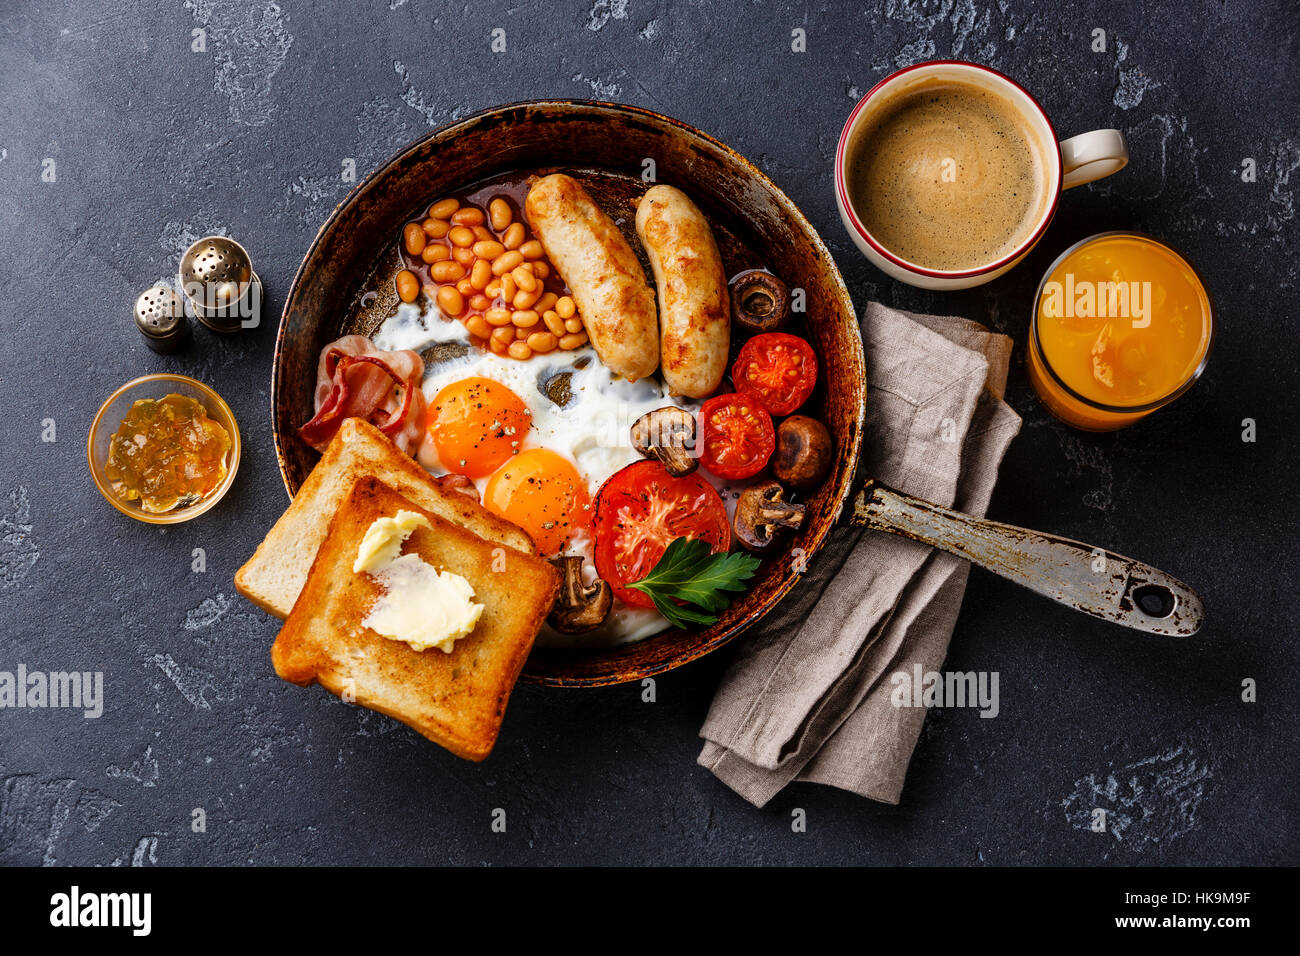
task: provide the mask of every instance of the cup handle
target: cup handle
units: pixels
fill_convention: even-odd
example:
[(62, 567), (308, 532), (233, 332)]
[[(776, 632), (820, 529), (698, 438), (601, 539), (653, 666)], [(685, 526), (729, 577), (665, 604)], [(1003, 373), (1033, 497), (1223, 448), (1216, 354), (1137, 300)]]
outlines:
[(1094, 181), (1119, 171), (1127, 165), (1129, 157), (1126, 140), (1122, 132), (1115, 129), (1104, 129), (1087, 132), (1062, 141), (1060, 147), (1062, 162), (1062, 189), (1068, 189)]

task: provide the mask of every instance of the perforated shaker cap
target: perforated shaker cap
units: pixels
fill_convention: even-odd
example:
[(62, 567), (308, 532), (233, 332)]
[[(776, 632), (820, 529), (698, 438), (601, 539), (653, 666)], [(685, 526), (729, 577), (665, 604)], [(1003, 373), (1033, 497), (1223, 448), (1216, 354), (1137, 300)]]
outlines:
[(249, 308), (248, 299), (250, 292), (258, 282), (249, 255), (242, 245), (227, 236), (208, 236), (193, 243), (182, 257), (179, 272), (181, 286), (198, 319), (215, 330), (226, 332), (238, 329)]
[(174, 290), (163, 284), (158, 284), (142, 292), (136, 300), (134, 308), (134, 320), (138, 329), (145, 337), (148, 345), (156, 351), (167, 352), (174, 350), (182, 341), (186, 330), (186, 323), (183, 299)]

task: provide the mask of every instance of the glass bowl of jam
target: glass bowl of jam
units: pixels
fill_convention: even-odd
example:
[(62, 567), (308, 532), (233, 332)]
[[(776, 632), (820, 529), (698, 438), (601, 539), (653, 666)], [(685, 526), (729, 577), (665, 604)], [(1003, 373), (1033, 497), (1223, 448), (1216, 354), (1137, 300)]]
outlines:
[(211, 388), (187, 376), (159, 373), (131, 380), (111, 395), (96, 413), (87, 441), (88, 462), (95, 485), (107, 501), (124, 514), (150, 524), (167, 525), (188, 521), (212, 509), (231, 487), (238, 468), (241, 446), (237, 422), (227, 403)]

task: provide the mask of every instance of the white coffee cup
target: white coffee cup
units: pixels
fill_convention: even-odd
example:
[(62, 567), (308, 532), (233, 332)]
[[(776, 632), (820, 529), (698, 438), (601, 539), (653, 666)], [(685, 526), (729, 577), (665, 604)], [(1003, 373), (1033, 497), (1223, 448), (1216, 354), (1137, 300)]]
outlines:
[[(923, 289), (954, 290), (980, 285), (1000, 276), (1024, 258), (1042, 236), (1056, 211), (1061, 191), (1105, 177), (1125, 167), (1129, 158), (1124, 134), (1114, 129), (1094, 130), (1059, 142), (1051, 121), (1038, 102), (1016, 82), (986, 66), (956, 61), (933, 61), (905, 68), (883, 79), (860, 100), (846, 122), (837, 147), (834, 171), (837, 203), (842, 221), (854, 242), (873, 264), (892, 277)], [(936, 270), (909, 261), (892, 252), (874, 238), (855, 211), (850, 198), (846, 171), (848, 148), (858, 127), (872, 114), (874, 108), (908, 85), (936, 80), (974, 84), (1001, 94), (1020, 110), (1027, 129), (1045, 145), (1044, 186), (1049, 200), (1038, 220), (1012, 252), (994, 261), (970, 269), (950, 271)]]

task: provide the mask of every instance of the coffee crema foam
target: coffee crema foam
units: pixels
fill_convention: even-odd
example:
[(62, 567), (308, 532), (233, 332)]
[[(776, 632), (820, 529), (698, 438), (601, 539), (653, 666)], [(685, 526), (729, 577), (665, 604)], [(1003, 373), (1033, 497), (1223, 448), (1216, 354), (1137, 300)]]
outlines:
[(919, 266), (939, 271), (964, 271), (992, 264), (1021, 246), (1046, 212), (1048, 197), (1044, 152), (1022, 111), (1004, 96), (974, 84), (936, 79), (922, 82), (892, 95), (866, 118), (849, 146), (848, 186), (854, 209), (873, 238), (895, 255)]

